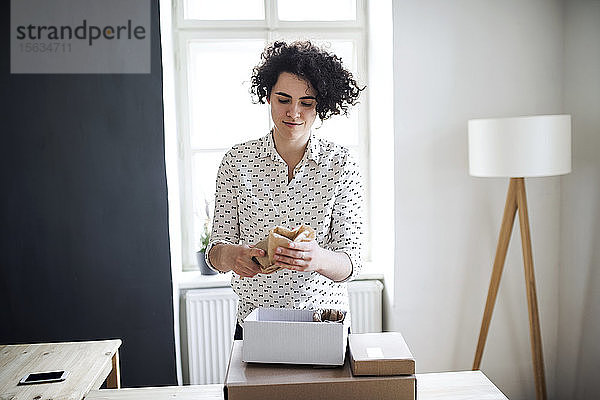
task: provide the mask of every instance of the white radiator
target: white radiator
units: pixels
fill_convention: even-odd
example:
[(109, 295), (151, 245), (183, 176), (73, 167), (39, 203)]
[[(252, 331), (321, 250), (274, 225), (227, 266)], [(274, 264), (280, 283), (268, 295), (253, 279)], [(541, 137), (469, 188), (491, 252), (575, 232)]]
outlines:
[(351, 333), (357, 333), (382, 332), (382, 296), (383, 284), (378, 280), (360, 280), (348, 282), (349, 302), (351, 317)]
[[(181, 328), (182, 336), (182, 357), (184, 376), (184, 384), (215, 384), (224, 382), (228, 359), (231, 347), (236, 320), (237, 296), (230, 287), (189, 290), (185, 293), (182, 304), (182, 321), (185, 325)], [(355, 333), (376, 332), (382, 332), (382, 294), (383, 284), (377, 280), (348, 282), (349, 299), (352, 318), (351, 331)]]
[[(229, 355), (231, 348), (236, 320), (237, 303), (238, 298), (231, 288), (216, 288), (192, 290), (186, 292), (184, 310), (186, 327), (181, 331), (187, 333), (187, 340), (182, 340), (182, 346), (185, 346), (187, 351), (182, 350), (184, 366), (183, 370), (189, 372), (184, 378), (184, 383), (195, 384), (204, 384), (223, 383), (225, 376)], [(188, 365), (185, 369), (186, 360)]]

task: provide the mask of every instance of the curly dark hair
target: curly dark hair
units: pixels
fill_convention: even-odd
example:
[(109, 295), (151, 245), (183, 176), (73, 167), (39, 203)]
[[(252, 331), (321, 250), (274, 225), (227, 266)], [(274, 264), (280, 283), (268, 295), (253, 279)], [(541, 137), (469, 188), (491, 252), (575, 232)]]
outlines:
[(288, 72), (308, 81), (317, 92), (316, 101), (316, 110), (318, 117), (323, 121), (334, 115), (342, 114), (347, 115), (349, 106), (356, 104), (361, 91), (366, 88), (358, 85), (351, 72), (343, 66), (341, 58), (320, 48), (308, 41), (297, 41), (289, 44), (282, 41), (276, 41), (266, 47), (261, 55), (261, 62), (253, 68), (250, 91), (254, 102), (264, 104), (270, 97), (271, 91), (282, 72)]

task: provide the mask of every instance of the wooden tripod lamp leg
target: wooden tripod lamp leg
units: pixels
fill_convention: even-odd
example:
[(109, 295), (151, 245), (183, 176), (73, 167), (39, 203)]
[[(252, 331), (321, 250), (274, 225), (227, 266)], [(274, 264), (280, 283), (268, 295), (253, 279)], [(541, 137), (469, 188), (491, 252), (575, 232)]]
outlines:
[(544, 367), (542, 345), (536, 291), (531, 242), (524, 178), (518, 178), (517, 185), (517, 202), (518, 206), (524, 264), (525, 278), (528, 306), (530, 329), (530, 336), (532, 351), (532, 357), (535, 377), (536, 393), (537, 400), (545, 400), (547, 397), (546, 391)]
[(517, 185), (515, 178), (511, 178), (508, 190), (502, 222), (493, 266), (493, 270), (488, 292), (483, 319), (482, 322), (475, 356), (473, 366), (473, 370), (479, 370), (484, 348), (494, 307), (500, 281), (515, 218), (517, 207), (517, 199), (516, 195)]

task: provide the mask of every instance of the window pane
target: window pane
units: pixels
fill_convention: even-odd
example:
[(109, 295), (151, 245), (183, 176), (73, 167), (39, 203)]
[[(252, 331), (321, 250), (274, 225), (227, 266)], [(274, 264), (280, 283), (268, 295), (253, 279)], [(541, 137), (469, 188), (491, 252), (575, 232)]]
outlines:
[(217, 1), (213, 0), (184, 0), (184, 19), (209, 20), (263, 20), (265, 16), (263, 0), (221, 0)]
[(264, 40), (232, 40), (215, 42), (194, 41), (189, 43), (190, 64), (188, 69), (189, 79), (188, 91), (189, 99), (190, 142), (193, 149), (224, 149), (243, 141), (263, 136), (269, 129), (269, 113), (266, 105), (252, 104), (251, 97), (248, 91), (252, 69), (259, 61), (264, 45)]
[[(226, 151), (212, 151), (210, 152), (195, 152), (192, 157), (192, 193), (193, 197), (192, 201), (193, 209), (193, 233), (192, 237), (193, 241), (191, 251), (194, 252), (198, 250), (200, 237), (202, 229), (207, 217), (212, 218), (212, 214), (214, 209), (214, 196), (217, 171), (221, 161)], [(208, 201), (208, 217), (206, 207)]]
[(278, 0), (278, 15), (280, 20), (289, 21), (344, 21), (356, 19), (356, 0), (303, 0), (301, 3), (296, 0)]
[(320, 121), (316, 121), (313, 128), (317, 136), (334, 142), (335, 143), (346, 146), (358, 146), (359, 142), (358, 121), (358, 113), (355, 105), (355, 107), (349, 110), (349, 116), (336, 115), (325, 121), (319, 129)]

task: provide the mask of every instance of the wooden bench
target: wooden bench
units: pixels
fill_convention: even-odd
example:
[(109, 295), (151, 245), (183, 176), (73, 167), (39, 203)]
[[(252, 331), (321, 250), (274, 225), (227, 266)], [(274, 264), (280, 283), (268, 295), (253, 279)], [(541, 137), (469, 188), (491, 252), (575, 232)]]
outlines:
[[(121, 339), (111, 340), (53, 343), (10, 345), (0, 345), (0, 400), (46, 400), (50, 399), (59, 400), (64, 399), (77, 400), (82, 399), (90, 390), (99, 388), (106, 381), (108, 388), (120, 388), (120, 379), (118, 350), (121, 344)], [(54, 371), (65, 370), (70, 373), (64, 381), (58, 382), (23, 385), (18, 384), (21, 379), (29, 373)]]

